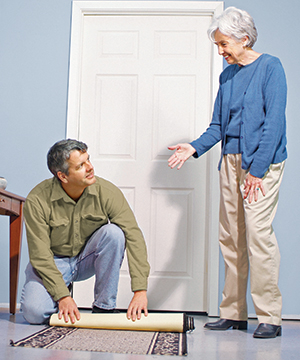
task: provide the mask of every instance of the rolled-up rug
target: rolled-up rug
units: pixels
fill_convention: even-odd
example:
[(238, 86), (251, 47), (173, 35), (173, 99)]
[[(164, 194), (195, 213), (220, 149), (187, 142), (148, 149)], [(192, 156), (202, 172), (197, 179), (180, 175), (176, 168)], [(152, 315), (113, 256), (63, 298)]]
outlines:
[(186, 314), (184, 313), (149, 313), (147, 317), (143, 314), (140, 320), (133, 321), (127, 319), (126, 313), (99, 314), (81, 313), (81, 319), (72, 324), (70, 318), (68, 322), (65, 322), (64, 318), (60, 319), (58, 318), (58, 314), (53, 314), (50, 319), (49, 326), (60, 326), (86, 328), (121, 330), (153, 331), (166, 332), (186, 332), (194, 329), (194, 319)]

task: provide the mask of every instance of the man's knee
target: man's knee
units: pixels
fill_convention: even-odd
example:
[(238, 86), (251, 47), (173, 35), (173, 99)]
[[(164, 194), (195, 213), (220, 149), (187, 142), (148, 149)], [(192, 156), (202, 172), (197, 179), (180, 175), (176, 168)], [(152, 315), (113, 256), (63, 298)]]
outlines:
[(114, 224), (109, 223), (101, 227), (101, 229), (105, 231), (110, 237), (114, 237), (118, 238), (119, 237), (124, 238), (124, 234), (120, 227)]
[[(22, 314), (24, 318), (28, 323), (37, 325), (47, 323), (51, 314), (51, 312), (49, 315), (49, 310), (47, 314), (47, 309), (42, 305), (44, 304), (38, 304), (31, 301), (32, 302), (23, 302), (21, 306), (21, 308)], [(55, 312), (54, 309), (53, 312)]]
[(50, 295), (46, 290), (44, 286), (38, 281), (28, 281), (24, 286), (22, 291), (21, 302), (21, 311), (25, 320), (32, 324), (41, 324), (46, 323), (51, 315), (57, 310), (57, 306)]
[(109, 224), (105, 225), (100, 229), (102, 233), (104, 238), (105, 238), (107, 243), (112, 247), (116, 247), (122, 249), (126, 248), (125, 247), (125, 236), (121, 228), (114, 224)]

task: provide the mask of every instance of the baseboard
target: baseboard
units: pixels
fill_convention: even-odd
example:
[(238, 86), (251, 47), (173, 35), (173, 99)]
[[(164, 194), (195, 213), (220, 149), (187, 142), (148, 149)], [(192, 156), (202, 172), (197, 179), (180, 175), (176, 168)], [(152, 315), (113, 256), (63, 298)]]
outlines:
[[(283, 320), (300, 320), (300, 314), (295, 315), (289, 314), (283, 314), (282, 317)], [(9, 303), (0, 303), (0, 309), (9, 310)], [(194, 312), (196, 313), (190, 313), (193, 315), (207, 316), (207, 314), (205, 313), (200, 312), (198, 313)], [(257, 318), (256, 314), (249, 314), (248, 318), (251, 319), (257, 319)], [(20, 303), (17, 303), (16, 310), (19, 310), (20, 308)], [(126, 309), (123, 310), (126, 311)], [(189, 313), (188, 311), (187, 313)]]
[[(284, 314), (282, 314), (282, 320), (300, 320), (300, 314), (296, 315)], [(257, 319), (257, 318), (256, 314), (249, 314), (248, 317), (250, 319)]]
[[(10, 303), (0, 303), (0, 307), (1, 309), (5, 309), (9, 310), (10, 305), (8, 304)], [(20, 303), (17, 303), (16, 308), (16, 310), (19, 310), (20, 308)]]

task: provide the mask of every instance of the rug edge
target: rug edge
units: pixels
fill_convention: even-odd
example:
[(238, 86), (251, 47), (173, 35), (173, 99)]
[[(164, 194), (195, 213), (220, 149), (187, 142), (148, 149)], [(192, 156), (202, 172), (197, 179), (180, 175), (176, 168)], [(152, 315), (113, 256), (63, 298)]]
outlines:
[(42, 333), (47, 331), (49, 328), (49, 326), (45, 327), (45, 328), (38, 331), (26, 337), (15, 342), (11, 339), (10, 340), (10, 345), (14, 347), (21, 346), (23, 345), (20, 345), (21, 343), (29, 340), (34, 337), (38, 334), (42, 334)]

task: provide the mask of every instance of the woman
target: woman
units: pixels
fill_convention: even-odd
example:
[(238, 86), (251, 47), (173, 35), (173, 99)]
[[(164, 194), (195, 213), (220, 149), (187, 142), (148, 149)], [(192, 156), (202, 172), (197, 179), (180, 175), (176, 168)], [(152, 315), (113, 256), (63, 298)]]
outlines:
[(279, 189), (287, 156), (286, 145), (286, 126), (285, 113), (287, 92), (285, 74), (279, 59), (269, 55), (256, 52), (252, 48), (257, 38), (257, 32), (252, 17), (245, 11), (230, 7), (214, 20), (208, 31), (209, 38), (217, 45), (219, 54), (224, 57), (229, 65), (221, 74), (219, 89), (215, 103), (211, 124), (204, 134), (189, 144), (178, 144), (168, 148), (176, 151), (169, 159), (169, 167), (180, 169), (189, 156), (199, 157), (221, 140), (222, 145), (221, 157), (219, 165), (221, 194), (220, 199), (219, 240), (225, 263), (225, 283), (220, 310), (220, 320), (205, 324), (206, 329), (225, 330), (231, 327), (242, 330), (247, 329), (247, 308), (246, 297), (248, 270), (250, 264), (251, 293), (259, 324), (252, 336), (262, 338), (273, 338), (281, 335), (281, 316), (282, 300), (278, 285), (280, 255), (275, 235), (272, 228), (272, 223), (277, 207)]

